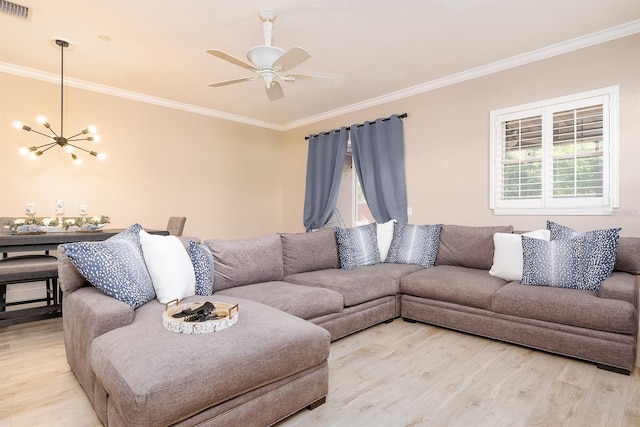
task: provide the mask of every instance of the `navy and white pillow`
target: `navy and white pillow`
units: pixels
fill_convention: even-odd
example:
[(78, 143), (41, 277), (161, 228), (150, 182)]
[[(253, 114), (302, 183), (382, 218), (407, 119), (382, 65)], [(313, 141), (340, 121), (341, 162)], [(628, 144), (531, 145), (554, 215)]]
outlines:
[(380, 254), (377, 239), (377, 225), (375, 223), (349, 228), (344, 228), (336, 227), (336, 233), (338, 244), (338, 248), (341, 265), (341, 269), (346, 270), (351, 270), (358, 267), (380, 263)]
[(570, 239), (547, 241), (530, 237), (522, 236), (523, 264), (521, 284), (528, 285), (560, 287), (561, 288), (584, 289), (584, 284), (579, 276), (578, 259), (580, 239)]
[(413, 264), (419, 265), (428, 268), (433, 267), (437, 255), (442, 224), (428, 225), (419, 225), (395, 223), (393, 237), (389, 251), (385, 262), (390, 263)]
[(214, 265), (213, 256), (207, 245), (190, 240), (189, 243), (189, 255), (194, 268), (196, 284), (195, 287), (195, 291), (196, 295), (209, 296), (213, 294), (214, 273)]
[(64, 251), (77, 269), (92, 285), (100, 289), (106, 294), (136, 308), (156, 298), (155, 290), (144, 260), (139, 233), (143, 226), (136, 224), (104, 241), (98, 242), (83, 242), (64, 244)]
[(597, 291), (603, 281), (611, 275), (615, 264), (619, 239), (619, 233), (622, 228), (618, 228), (595, 230), (581, 233), (570, 228), (547, 220), (547, 229), (549, 229), (551, 234), (551, 240), (570, 239), (579, 239), (581, 243), (579, 256), (580, 262), (578, 267), (580, 275), (585, 284), (584, 289)]

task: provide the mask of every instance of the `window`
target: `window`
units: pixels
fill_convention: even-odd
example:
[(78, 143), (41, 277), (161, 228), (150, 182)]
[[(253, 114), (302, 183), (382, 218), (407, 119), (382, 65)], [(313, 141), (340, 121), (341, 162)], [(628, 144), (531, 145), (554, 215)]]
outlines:
[(350, 227), (373, 223), (375, 222), (364, 197), (361, 186), (354, 167), (350, 145), (349, 147), (344, 166), (339, 196), (336, 211), (330, 222), (332, 225), (336, 225), (342, 227)]
[(491, 198), (490, 205), (495, 214), (591, 214), (608, 215), (618, 206), (617, 154), (618, 90), (616, 86), (521, 106), (491, 111)]
[(354, 191), (354, 223), (356, 226), (374, 223), (376, 222), (369, 208), (363, 193), (362, 188), (360, 182), (356, 173), (353, 174), (355, 180)]

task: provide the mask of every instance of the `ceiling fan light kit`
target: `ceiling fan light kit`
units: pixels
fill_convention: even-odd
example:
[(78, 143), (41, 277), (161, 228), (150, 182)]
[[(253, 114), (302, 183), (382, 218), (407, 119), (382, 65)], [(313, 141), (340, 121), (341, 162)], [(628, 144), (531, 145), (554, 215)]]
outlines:
[(334, 80), (329, 77), (300, 74), (291, 74), (286, 72), (299, 65), (311, 57), (310, 53), (301, 47), (295, 46), (287, 51), (272, 45), (272, 36), (273, 22), (277, 16), (273, 10), (265, 9), (260, 12), (259, 16), (263, 24), (264, 44), (249, 49), (246, 54), (249, 63), (218, 50), (207, 50), (208, 53), (242, 68), (248, 69), (258, 75), (253, 77), (239, 78), (210, 84), (209, 87), (220, 87), (243, 82), (256, 80), (260, 77), (265, 83), (265, 88), (268, 98), (273, 101), (284, 97), (283, 90), (276, 79), (289, 83), (298, 81), (318, 87), (327, 88), (333, 86)]

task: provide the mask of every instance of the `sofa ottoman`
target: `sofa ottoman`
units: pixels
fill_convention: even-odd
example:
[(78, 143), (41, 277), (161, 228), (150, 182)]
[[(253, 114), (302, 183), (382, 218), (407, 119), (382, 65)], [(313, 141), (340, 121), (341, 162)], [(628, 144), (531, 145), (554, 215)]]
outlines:
[[(163, 305), (156, 302), (149, 303), (137, 309), (134, 321), (129, 325), (108, 332), (94, 339), (90, 354), (90, 365), (96, 376), (96, 409), (103, 405), (108, 426), (223, 425), (263, 426), (270, 425), (308, 405), (323, 402), (328, 390), (328, 361), (330, 337), (326, 330), (301, 319), (257, 302), (216, 295), (214, 301), (240, 304), (239, 320), (232, 326), (218, 332), (192, 335), (170, 332), (162, 326)], [(205, 297), (189, 297), (183, 303), (202, 301)]]

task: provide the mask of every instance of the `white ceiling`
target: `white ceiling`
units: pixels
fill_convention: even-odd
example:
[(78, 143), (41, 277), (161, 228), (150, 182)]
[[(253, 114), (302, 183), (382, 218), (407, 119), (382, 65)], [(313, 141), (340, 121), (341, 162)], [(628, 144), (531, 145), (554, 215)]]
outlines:
[[(279, 129), (284, 129), (428, 89), (447, 83), (640, 31), (640, 0), (184, 0), (12, 0), (30, 8), (30, 18), (26, 21), (0, 13), (0, 71), (59, 82), (60, 50), (50, 40), (60, 38), (70, 41), (73, 48), (65, 51), (65, 78), (70, 85), (121, 95)], [(208, 84), (224, 80), (252, 76), (250, 72), (207, 54), (207, 49), (218, 49), (244, 60), (246, 49), (263, 43), (262, 25), (257, 13), (266, 7), (278, 13), (273, 30), (273, 44), (286, 50), (297, 45), (308, 50), (313, 56), (291, 72), (333, 76), (338, 82), (332, 89), (322, 89), (291, 83), (282, 83), (286, 98), (269, 102), (260, 80), (211, 89)], [(100, 40), (99, 35), (110, 36), (110, 41)]]

